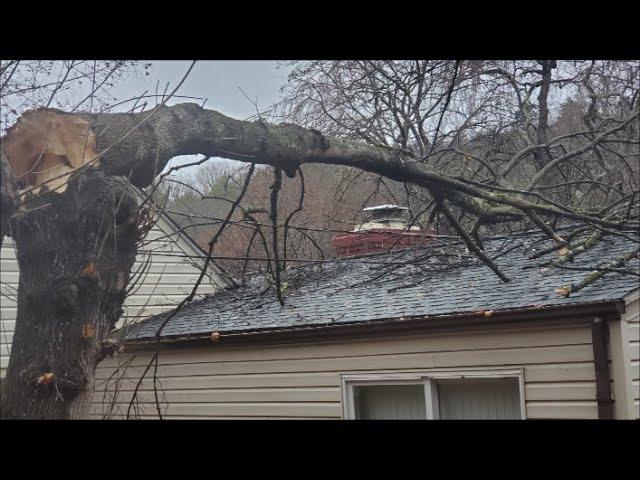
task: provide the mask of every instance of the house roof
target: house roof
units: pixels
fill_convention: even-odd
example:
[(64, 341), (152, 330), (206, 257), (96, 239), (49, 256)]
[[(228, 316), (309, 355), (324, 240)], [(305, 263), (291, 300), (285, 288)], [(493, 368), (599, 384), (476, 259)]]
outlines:
[[(162, 337), (166, 339), (173, 337), (187, 338), (208, 335), (214, 332), (229, 334), (312, 327), (371, 323), (392, 318), (462, 314), (485, 310), (502, 311), (532, 308), (572, 306), (579, 304), (620, 301), (630, 292), (638, 288), (638, 276), (612, 272), (565, 298), (554, 291), (561, 286), (578, 282), (589, 274), (588, 270), (547, 269), (538, 265), (557, 258), (557, 252), (534, 259), (529, 258), (532, 254), (550, 245), (546, 237), (536, 234), (524, 234), (485, 240), (485, 251), (512, 281), (504, 283), (486, 266), (467, 252), (463, 245), (457, 241), (440, 242), (395, 252), (334, 260), (290, 269), (285, 293), (285, 306), (279, 304), (273, 287), (268, 288), (267, 276), (257, 274), (248, 280), (246, 286), (224, 290), (184, 306), (164, 327)], [(612, 262), (639, 245), (631, 239), (609, 236), (567, 265), (573, 268), (592, 268)], [(152, 339), (170, 312), (152, 317), (133, 326), (127, 333), (127, 341), (142, 341)], [(636, 256), (623, 268), (639, 272), (640, 262)]]

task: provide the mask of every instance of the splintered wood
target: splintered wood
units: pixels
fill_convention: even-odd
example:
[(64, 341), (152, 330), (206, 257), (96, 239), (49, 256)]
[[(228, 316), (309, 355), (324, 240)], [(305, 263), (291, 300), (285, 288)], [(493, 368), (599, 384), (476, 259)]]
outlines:
[(17, 123), (7, 133), (2, 146), (14, 173), (23, 190), (29, 190), (39, 186), (35, 193), (47, 190), (64, 191), (69, 175), (77, 168), (96, 157), (96, 137), (87, 121), (77, 116), (50, 109), (43, 108), (24, 113)]

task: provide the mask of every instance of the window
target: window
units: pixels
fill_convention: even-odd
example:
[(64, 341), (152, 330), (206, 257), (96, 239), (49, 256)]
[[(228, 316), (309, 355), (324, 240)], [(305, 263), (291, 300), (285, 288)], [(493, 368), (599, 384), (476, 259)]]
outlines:
[(346, 375), (342, 376), (343, 392), (344, 418), (352, 419), (525, 419), (522, 371), (466, 371), (464, 372), (446, 372), (407, 374), (390, 374)]
[(379, 419), (389, 417), (395, 419), (426, 419), (424, 389), (423, 385), (380, 385), (354, 386), (354, 396), (355, 418), (360, 419)]

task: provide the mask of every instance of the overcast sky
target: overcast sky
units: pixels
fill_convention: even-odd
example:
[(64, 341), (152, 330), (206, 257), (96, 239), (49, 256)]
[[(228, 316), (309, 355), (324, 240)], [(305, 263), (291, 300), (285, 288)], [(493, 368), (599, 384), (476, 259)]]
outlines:
[[(183, 95), (207, 98), (205, 107), (219, 111), (224, 114), (239, 119), (246, 119), (256, 113), (255, 107), (242, 92), (241, 88), (256, 103), (260, 110), (264, 110), (279, 100), (279, 91), (292, 67), (281, 61), (261, 61), (198, 61), (176, 95)], [(120, 100), (138, 96), (148, 89), (148, 94), (163, 93), (167, 82), (169, 86), (167, 92), (171, 92), (187, 71), (191, 61), (152, 61), (152, 66), (148, 76), (143, 74), (127, 79), (112, 92)], [(185, 156), (175, 158), (168, 166), (194, 161), (198, 157)], [(176, 98), (167, 103), (173, 104), (190, 100)], [(131, 104), (120, 107), (120, 110), (127, 110)], [(224, 160), (231, 164), (236, 162)]]
[[(267, 108), (279, 99), (279, 89), (284, 83), (290, 68), (285, 62), (277, 61), (198, 61), (177, 94), (207, 98), (206, 107), (214, 109), (232, 117), (244, 119), (256, 113), (255, 108), (240, 90), (241, 89), (253, 100), (257, 99), (257, 104), (261, 110)], [(113, 92), (119, 99), (129, 98), (148, 90), (150, 94), (155, 94), (157, 84), (159, 93), (163, 92), (167, 82), (170, 82), (168, 92), (174, 88), (188, 69), (191, 61), (164, 61), (153, 61), (149, 76), (140, 75), (136, 78), (128, 79)], [(169, 103), (184, 102), (178, 99)]]

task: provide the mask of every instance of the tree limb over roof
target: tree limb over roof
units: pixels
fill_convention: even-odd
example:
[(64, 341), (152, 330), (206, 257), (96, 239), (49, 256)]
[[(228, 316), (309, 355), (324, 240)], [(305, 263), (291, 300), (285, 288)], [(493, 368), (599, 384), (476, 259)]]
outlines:
[[(151, 184), (170, 159), (176, 156), (201, 154), (210, 157), (221, 157), (248, 163), (270, 165), (283, 170), (291, 178), (302, 163), (319, 163), (352, 167), (427, 189), (446, 212), (448, 205), (455, 205), (470, 213), (483, 223), (495, 223), (522, 220), (547, 215), (575, 220), (615, 230), (638, 227), (638, 220), (610, 217), (563, 207), (536, 193), (488, 185), (440, 173), (405, 150), (368, 144), (352, 139), (325, 136), (321, 132), (286, 123), (274, 124), (236, 120), (213, 110), (205, 109), (194, 103), (184, 103), (172, 106), (161, 105), (145, 113), (128, 113), (72, 114), (45, 108), (30, 111), (11, 129), (3, 140), (3, 147), (10, 163), (18, 175), (25, 175), (38, 161), (38, 150), (43, 151), (46, 159), (56, 158), (59, 175), (36, 174), (25, 193), (35, 194), (47, 185), (62, 188), (58, 181), (74, 172), (94, 165), (111, 175), (126, 176), (136, 186), (143, 187)], [(28, 143), (35, 131), (49, 132), (50, 142)], [(464, 238), (471, 251), (482, 250), (469, 235)], [(452, 216), (448, 219), (459, 232), (462, 228)], [(30, 124), (38, 128), (24, 128)]]

